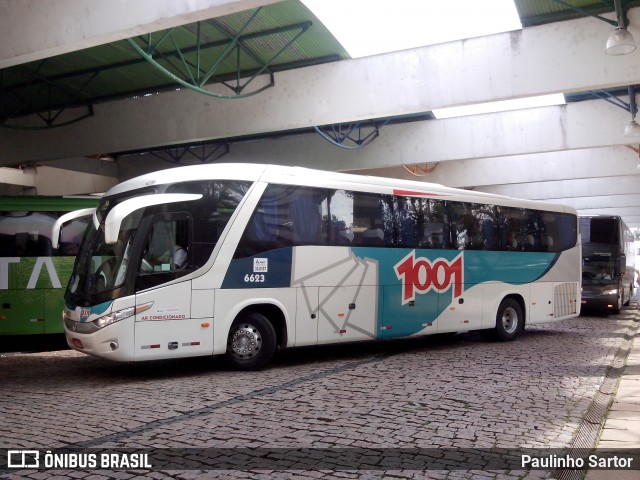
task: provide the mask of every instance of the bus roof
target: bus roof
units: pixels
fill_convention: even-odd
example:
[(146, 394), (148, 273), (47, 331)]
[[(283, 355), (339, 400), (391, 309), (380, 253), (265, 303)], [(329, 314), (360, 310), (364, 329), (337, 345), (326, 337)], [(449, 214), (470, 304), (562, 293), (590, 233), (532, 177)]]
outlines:
[(99, 197), (85, 196), (70, 196), (66, 197), (60, 196), (0, 196), (0, 212), (33, 211), (47, 212), (46, 211), (62, 212), (78, 210), (78, 209), (95, 207), (100, 199)]
[(157, 185), (207, 179), (226, 180), (263, 181), (263, 182), (366, 191), (408, 196), (420, 196), (435, 198), (527, 208), (576, 213), (572, 207), (529, 200), (517, 199), (488, 193), (448, 187), (439, 184), (408, 180), (336, 172), (298, 167), (245, 163), (220, 163), (222, 164), (199, 165), (179, 167), (154, 172), (130, 179), (113, 187), (106, 193), (105, 197)]

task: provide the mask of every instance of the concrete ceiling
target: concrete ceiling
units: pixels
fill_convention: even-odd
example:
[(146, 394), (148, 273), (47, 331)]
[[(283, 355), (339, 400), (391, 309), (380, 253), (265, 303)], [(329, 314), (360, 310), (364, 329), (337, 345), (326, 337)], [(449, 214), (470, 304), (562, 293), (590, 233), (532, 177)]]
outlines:
[[(630, 226), (640, 228), (640, 179), (638, 141), (624, 136), (622, 131), (631, 118), (624, 108), (586, 94), (567, 105), (443, 120), (430, 119), (426, 114), (435, 108), (558, 92), (575, 94), (640, 84), (640, 51), (615, 58), (604, 54), (604, 44), (612, 27), (597, 18), (587, 17), (529, 27), (519, 31), (358, 59), (350, 59), (276, 73), (275, 86), (258, 95), (244, 99), (222, 100), (183, 89), (95, 104), (92, 117), (61, 128), (35, 131), (0, 128), (0, 166), (35, 165), (95, 173), (120, 180), (148, 170), (211, 160), (209, 153), (223, 146), (221, 161), (271, 162), (345, 171), (356, 171), (437, 182), (447, 185), (572, 205), (584, 214), (602, 213), (622, 215)], [(205, 18), (212, 18), (275, 2), (253, 0), (214, 0), (176, 3), (170, 0), (140, 0), (94, 11), (85, 7), (102, 3), (85, 0), (49, 0), (46, 16), (39, 2), (1, 0), (0, 27), (8, 40), (0, 44), (0, 67), (6, 67)], [(362, 122), (391, 118), (395, 121), (380, 127), (378, 137), (362, 150), (339, 149), (311, 131), (316, 126)], [(629, 31), (640, 41), (640, 7), (628, 10)], [(173, 146), (181, 154), (129, 155), (125, 152), (160, 149)], [(106, 167), (98, 157), (106, 154), (117, 160)], [(414, 115), (416, 121), (401, 123), (396, 119)], [(37, 27), (45, 16), (50, 28)], [(62, 183), (71, 191), (74, 182)], [(628, 95), (619, 98), (628, 103)]]

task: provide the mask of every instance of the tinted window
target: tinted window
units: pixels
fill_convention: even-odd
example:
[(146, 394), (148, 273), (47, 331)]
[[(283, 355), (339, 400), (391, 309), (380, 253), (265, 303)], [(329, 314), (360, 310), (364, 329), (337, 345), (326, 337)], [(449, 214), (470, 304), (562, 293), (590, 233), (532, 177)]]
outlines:
[(619, 244), (619, 224), (617, 220), (612, 218), (604, 218), (584, 217), (580, 219), (581, 234), (582, 242), (585, 243), (597, 243), (611, 245)]
[(193, 235), (189, 252), (191, 265), (197, 269), (208, 261), (219, 238), (239, 204), (250, 187), (251, 182), (231, 181), (198, 181), (196, 182), (187, 182), (170, 185), (167, 189), (166, 193), (185, 193), (202, 194), (202, 199), (192, 202), (186, 202), (184, 209), (188, 211), (192, 220), (197, 227), (193, 229)]
[(7, 256), (26, 257), (75, 255), (78, 251), (79, 246), (90, 217), (81, 217), (65, 224), (61, 230), (60, 243), (58, 250), (52, 248), (51, 236), (53, 224), (64, 212), (2, 212), (0, 216), (0, 256)]
[(136, 283), (136, 289), (141, 290), (170, 281), (187, 273), (191, 268), (191, 240), (192, 224), (191, 217), (185, 212), (168, 214), (157, 214), (153, 216), (144, 243), (143, 250), (138, 268)]
[(319, 189), (306, 187), (270, 185), (266, 190), (247, 227), (236, 253), (236, 258), (248, 256), (272, 249), (302, 245), (341, 245), (410, 248), (440, 248), (466, 250), (487, 250), (557, 252), (575, 246), (577, 231), (577, 218), (568, 214), (482, 204), (342, 190)]
[(237, 257), (244, 257), (253, 255), (260, 252), (296, 245), (315, 245), (328, 244), (329, 240), (328, 232), (329, 218), (322, 218), (329, 215), (327, 190), (292, 186), (270, 185), (264, 193), (246, 228), (235, 255)]

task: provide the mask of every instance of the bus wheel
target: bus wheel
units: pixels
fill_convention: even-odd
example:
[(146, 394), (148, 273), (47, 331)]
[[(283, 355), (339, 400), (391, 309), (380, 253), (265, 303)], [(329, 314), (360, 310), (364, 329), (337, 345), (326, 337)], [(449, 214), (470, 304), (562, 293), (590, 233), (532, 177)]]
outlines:
[(251, 312), (244, 315), (235, 321), (232, 326), (229, 333), (227, 345), (227, 357), (231, 365), (235, 368), (245, 370), (255, 370), (264, 366), (272, 357), (276, 347), (276, 336), (274, 328), (267, 318), (260, 314), (255, 312)]
[(504, 341), (510, 341), (516, 338), (524, 328), (524, 317), (521, 306), (515, 299), (509, 298), (505, 298), (501, 303), (497, 311), (496, 320), (495, 334), (498, 339)]

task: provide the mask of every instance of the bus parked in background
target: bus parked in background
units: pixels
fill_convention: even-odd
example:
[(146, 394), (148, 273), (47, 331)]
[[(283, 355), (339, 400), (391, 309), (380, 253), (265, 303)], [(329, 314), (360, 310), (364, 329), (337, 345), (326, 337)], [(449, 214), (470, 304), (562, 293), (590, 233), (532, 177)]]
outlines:
[(635, 260), (634, 237), (631, 231), (619, 216), (580, 216), (580, 228), (583, 247), (582, 284), (582, 306), (619, 313), (623, 305), (628, 305), (633, 294), (634, 286)]
[(254, 369), (263, 366), (278, 348), (487, 329), (503, 340), (514, 340), (525, 326), (578, 316), (581, 254), (576, 213), (572, 208), (449, 188), (433, 184), (277, 166), (238, 164), (218, 164), (170, 169), (134, 178), (110, 189), (101, 200), (81, 246), (65, 297), (65, 329), (68, 345), (81, 352), (118, 361), (160, 359), (225, 354), (235, 368)]
[(98, 198), (74, 197), (0, 196), (0, 335), (17, 335), (63, 333), (63, 324), (60, 312), (64, 305), (63, 297), (65, 288), (72, 270), (74, 259), (90, 217), (79, 218), (67, 224), (61, 232), (59, 248), (53, 249), (51, 239), (51, 229), (57, 219), (68, 212), (84, 208), (96, 207)]

